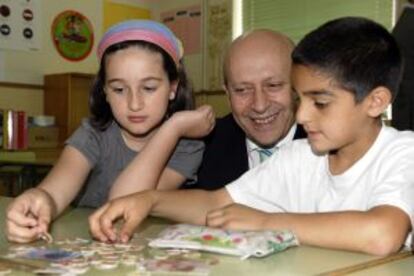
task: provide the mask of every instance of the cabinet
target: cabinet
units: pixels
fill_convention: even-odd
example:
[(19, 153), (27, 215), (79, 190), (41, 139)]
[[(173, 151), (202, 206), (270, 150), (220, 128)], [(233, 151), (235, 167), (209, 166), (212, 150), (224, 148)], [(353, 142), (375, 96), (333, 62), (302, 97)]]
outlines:
[(64, 73), (62, 74), (57, 74), (45, 75), (44, 80), (44, 113), (55, 117), (57, 126), (59, 130), (59, 144), (62, 145), (63, 143), (73, 132), (80, 125), (82, 118), (89, 116), (89, 92), (92, 86), (94, 78), (94, 75), (90, 74), (76, 73)]

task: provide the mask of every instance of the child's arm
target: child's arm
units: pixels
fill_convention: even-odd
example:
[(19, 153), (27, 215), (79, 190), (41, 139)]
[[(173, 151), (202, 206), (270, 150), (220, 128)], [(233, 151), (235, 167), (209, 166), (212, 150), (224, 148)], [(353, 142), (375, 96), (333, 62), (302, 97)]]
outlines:
[(176, 113), (160, 127), (156, 134), (152, 137), (141, 152), (137, 156), (118, 177), (112, 187), (109, 197), (111, 199), (137, 192), (150, 189), (175, 189), (185, 181), (185, 177), (174, 170), (164, 167), (175, 148), (180, 138), (183, 137), (193, 138), (205, 136), (211, 131), (214, 126), (215, 121), (214, 114), (210, 106), (203, 106), (193, 111), (182, 111)]
[(220, 227), (232, 229), (250, 229), (254, 230), (271, 229), (290, 229), (295, 233), (301, 243), (315, 246), (364, 252), (377, 255), (387, 255), (397, 251), (401, 248), (411, 227), (410, 220), (407, 214), (398, 208), (386, 205), (373, 208), (367, 212), (359, 211), (352, 211), (321, 213), (303, 214), (281, 213), (266, 213), (241, 205), (233, 204), (210, 212), (207, 216), (207, 225), (214, 227)]
[(29, 242), (37, 239), (40, 233), (44, 233), (48, 229), (50, 222), (66, 208), (80, 189), (86, 178), (91, 168), (86, 158), (77, 150), (70, 146), (66, 146), (63, 151), (56, 164), (42, 182), (35, 188), (29, 189), (12, 201), (8, 208), (6, 226), (7, 237), (10, 241), (19, 242)]
[[(206, 214), (210, 211), (227, 205), (233, 202), (226, 189), (222, 189), (215, 191), (191, 190), (183, 190), (165, 191), (151, 190), (133, 194), (112, 200), (107, 203), (90, 216), (89, 220), (90, 230), (93, 237), (105, 242), (109, 240), (114, 241), (119, 239), (123, 242), (127, 242), (135, 229), (149, 214), (173, 220), (196, 224), (205, 225), (206, 221)], [(123, 219), (124, 223), (119, 233), (116, 233), (113, 224), (119, 217)]]

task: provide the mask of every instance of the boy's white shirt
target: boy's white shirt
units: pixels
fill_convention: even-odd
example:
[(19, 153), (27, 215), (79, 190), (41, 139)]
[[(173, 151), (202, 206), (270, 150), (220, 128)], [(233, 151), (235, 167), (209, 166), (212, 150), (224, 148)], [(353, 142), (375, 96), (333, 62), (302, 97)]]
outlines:
[(390, 127), (383, 126), (375, 142), (364, 156), (345, 172), (339, 175), (330, 174), (327, 155), (318, 156), (313, 153), (306, 139), (296, 140), (289, 145), (280, 148), (278, 154), (272, 156), (265, 162), (249, 171), (226, 187), (234, 202), (267, 212), (279, 212), (308, 213), (353, 210), (365, 211), (380, 205), (391, 205), (399, 208), (409, 215), (413, 226), (414, 204), (414, 132), (408, 131), (398, 131)]

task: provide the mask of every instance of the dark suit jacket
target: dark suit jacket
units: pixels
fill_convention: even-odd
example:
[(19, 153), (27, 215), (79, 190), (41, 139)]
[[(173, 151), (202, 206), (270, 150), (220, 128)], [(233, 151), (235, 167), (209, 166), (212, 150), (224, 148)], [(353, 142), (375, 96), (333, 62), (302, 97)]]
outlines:
[[(208, 190), (215, 190), (222, 187), (236, 179), (249, 169), (248, 164), (248, 160), (246, 144), (246, 136), (244, 132), (238, 125), (231, 114), (217, 120), (214, 130), (205, 139), (206, 146), (201, 165), (198, 172), (198, 182), (190, 186), (193, 188), (198, 188)], [(307, 137), (302, 127), (298, 125), (294, 138), (295, 139)]]

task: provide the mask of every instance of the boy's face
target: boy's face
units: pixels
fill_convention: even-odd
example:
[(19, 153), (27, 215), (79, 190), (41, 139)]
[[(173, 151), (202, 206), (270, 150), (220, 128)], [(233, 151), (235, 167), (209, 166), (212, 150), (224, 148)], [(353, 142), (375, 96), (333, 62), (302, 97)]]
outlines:
[(359, 103), (355, 102), (354, 94), (338, 86), (332, 77), (313, 68), (301, 65), (294, 65), (292, 73), (292, 83), (300, 99), (300, 103), (296, 117), (298, 123), (303, 125), (308, 135), (308, 140), (313, 151), (320, 154), (336, 151), (344, 151), (356, 154), (365, 148), (363, 142), (367, 139), (360, 139), (366, 134), (366, 127), (369, 123), (370, 118), (367, 114), (367, 108), (366, 99)]

